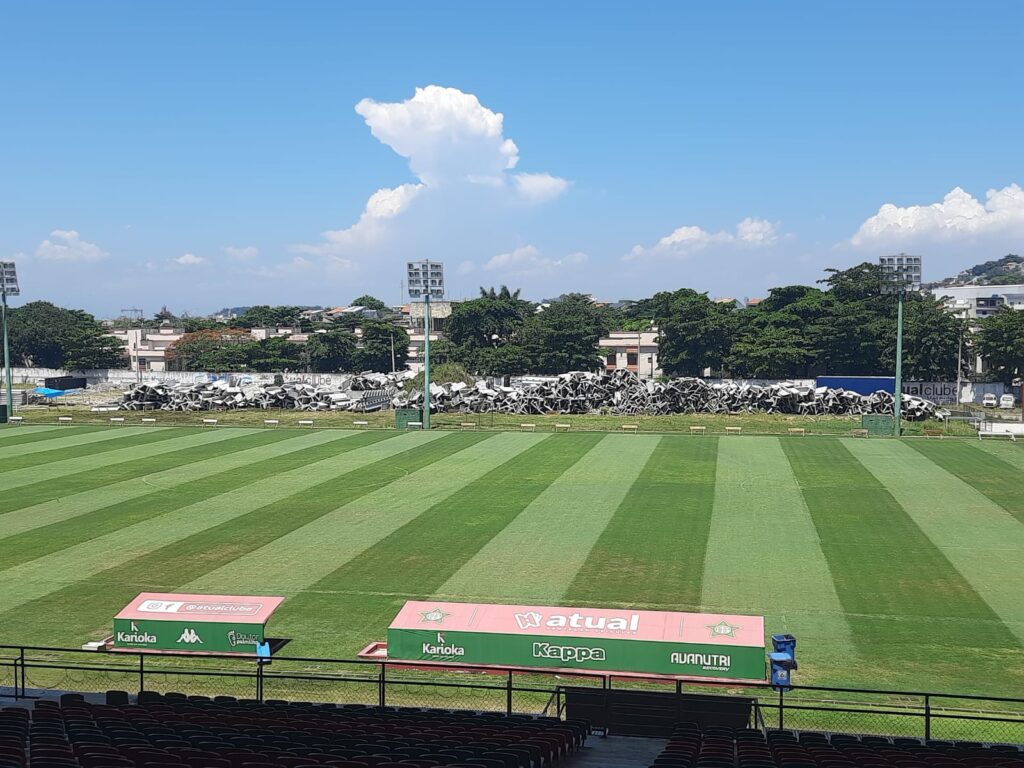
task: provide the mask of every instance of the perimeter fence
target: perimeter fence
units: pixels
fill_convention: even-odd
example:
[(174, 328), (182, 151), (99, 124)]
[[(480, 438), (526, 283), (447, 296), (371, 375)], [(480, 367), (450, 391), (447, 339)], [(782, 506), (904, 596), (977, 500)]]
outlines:
[(590, 672), (564, 673), (527, 668), (429, 667), (361, 659), (277, 657), (267, 666), (250, 657), (211, 654), (199, 656), (146, 652), (104, 652), (34, 646), (0, 645), (0, 698), (29, 699), (67, 691), (102, 694), (108, 690), (174, 692), (195, 696), (227, 696), (256, 701), (281, 700), (364, 704), (383, 707), (413, 707), (565, 715), (567, 692), (588, 689), (614, 707), (615, 694), (625, 691), (647, 691), (678, 697), (680, 702), (693, 693), (750, 700), (749, 726), (755, 727), (1022, 744), (1024, 740), (1024, 699), (952, 693), (916, 692), (800, 685), (783, 692), (764, 684), (710, 684), (641, 676), (621, 677)]

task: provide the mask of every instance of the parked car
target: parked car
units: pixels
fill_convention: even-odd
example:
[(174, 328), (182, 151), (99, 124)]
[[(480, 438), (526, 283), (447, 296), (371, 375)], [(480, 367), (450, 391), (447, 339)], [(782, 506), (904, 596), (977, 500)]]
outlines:
[(1005, 394), (1000, 397), (999, 402), (999, 409), (1013, 409), (1015, 406), (1015, 400), (1013, 394)]
[(992, 393), (988, 393), (983, 396), (982, 405), (985, 407), (993, 408), (997, 406), (998, 402), (996, 395)]

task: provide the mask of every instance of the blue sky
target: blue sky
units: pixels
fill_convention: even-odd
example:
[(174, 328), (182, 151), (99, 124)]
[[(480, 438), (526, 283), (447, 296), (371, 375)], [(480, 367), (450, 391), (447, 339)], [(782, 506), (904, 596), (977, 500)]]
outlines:
[(686, 286), (721, 296), (761, 296), (773, 285), (815, 281), (824, 270), (900, 250), (924, 254), (926, 277), (939, 278), (982, 260), (1024, 250), (1024, 164), (1020, 43), (1024, 3), (995, 1), (977, 9), (960, 3), (653, 3), (639, 6), (572, 3), (153, 3), (4, 2), (0, 11), (0, 256), (17, 258), (26, 300), (42, 298), (109, 316), (128, 306), (204, 313), (226, 306), (259, 303), (342, 304), (367, 291), (397, 303), (406, 258), (444, 260), (452, 296), (473, 295), (477, 286), (506, 283), (537, 299), (573, 289), (612, 299)]

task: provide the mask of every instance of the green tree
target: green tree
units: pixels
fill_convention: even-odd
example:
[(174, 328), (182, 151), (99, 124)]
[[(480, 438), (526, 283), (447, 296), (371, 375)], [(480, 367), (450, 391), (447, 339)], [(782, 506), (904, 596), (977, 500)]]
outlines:
[(301, 308), (296, 306), (280, 306), (258, 305), (250, 307), (234, 321), (235, 325), (242, 328), (267, 327), (286, 327), (299, 326), (300, 320)]
[[(957, 378), (958, 349), (961, 337), (968, 341), (966, 323), (946, 310), (941, 303), (928, 296), (915, 296), (906, 301), (904, 320), (903, 369), (905, 379), (924, 381), (951, 381)], [(965, 349), (965, 359), (969, 350)]]
[(391, 323), (380, 321), (371, 321), (363, 324), (359, 347), (359, 369), (381, 372), (392, 371), (392, 342), (394, 346), (394, 363), (396, 371), (404, 368), (408, 355), (409, 336), (404, 329)]
[(808, 376), (816, 355), (814, 328), (826, 312), (825, 301), (827, 295), (819, 289), (806, 286), (788, 286), (770, 289), (769, 296), (755, 306), (738, 311), (735, 315), (737, 327), (733, 343), (727, 356), (725, 366), (731, 375), (756, 378), (790, 378)]
[(576, 370), (595, 371), (603, 365), (598, 350), (598, 341), (609, 332), (607, 314), (583, 294), (569, 294), (551, 303), (542, 311), (531, 316), (524, 326), (523, 335), (523, 347), (529, 362), (531, 372), (550, 375)]
[(385, 313), (390, 312), (390, 308), (382, 301), (371, 295), (363, 295), (352, 300), (351, 306), (359, 306)]
[(524, 326), (527, 320), (534, 312), (534, 304), (518, 298), (519, 290), (512, 292), (505, 286), (499, 291), (481, 289), (481, 298), (453, 304), (447, 327), (447, 334), (453, 345), (461, 350), (466, 360), (470, 361), (478, 350), (520, 343)]
[(120, 368), (127, 366), (127, 360), (120, 345), (92, 315), (81, 310), (65, 309), (44, 301), (37, 301), (9, 311), (9, 340), (12, 359), (27, 365), (72, 370), (83, 370), (95, 368)]
[(704, 294), (686, 288), (671, 292), (662, 292), (640, 303), (639, 314), (655, 316), (659, 331), (659, 359), (663, 370), (671, 375), (701, 376), (706, 368), (717, 369), (721, 367), (732, 342), (736, 321), (732, 306), (713, 302)]
[(246, 367), (251, 370), (262, 372), (276, 372), (295, 371), (303, 368), (303, 350), (299, 345), (289, 341), (284, 337), (273, 337), (245, 343), (241, 345), (242, 352), (246, 359)]
[(977, 349), (993, 373), (1005, 383), (1012, 383), (1014, 378), (1024, 375), (1024, 312), (1004, 306), (979, 322), (980, 327), (977, 336)]
[(311, 334), (306, 345), (306, 352), (311, 370), (317, 372), (345, 372), (354, 371), (358, 368), (359, 355), (356, 336), (350, 332), (342, 330), (333, 330), (328, 332)]

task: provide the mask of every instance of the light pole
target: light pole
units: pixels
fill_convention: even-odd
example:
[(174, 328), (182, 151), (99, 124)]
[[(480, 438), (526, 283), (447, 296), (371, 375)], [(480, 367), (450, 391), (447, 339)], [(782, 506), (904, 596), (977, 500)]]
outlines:
[(0, 308), (0, 316), (2, 320), (3, 347), (5, 382), (6, 408), (7, 412), (5, 421), (11, 417), (13, 412), (12, 375), (9, 347), (7, 317), (7, 295), (16, 296), (20, 295), (20, 290), (17, 278), (15, 262), (9, 261), (0, 262), (0, 294), (2, 294), (2, 308)]
[(896, 364), (894, 396), (894, 437), (900, 437), (901, 431), (903, 314), (904, 302), (907, 292), (920, 290), (922, 260), (920, 256), (909, 256), (902, 253), (896, 256), (884, 256), (880, 258), (881, 290), (882, 294), (895, 294), (897, 298), (897, 319)]
[(410, 299), (422, 298), (424, 303), (424, 410), (422, 416), (423, 430), (430, 430), (430, 332), (431, 328), (430, 303), (432, 297), (443, 298), (444, 292), (443, 263), (425, 261), (407, 262), (407, 288)]

